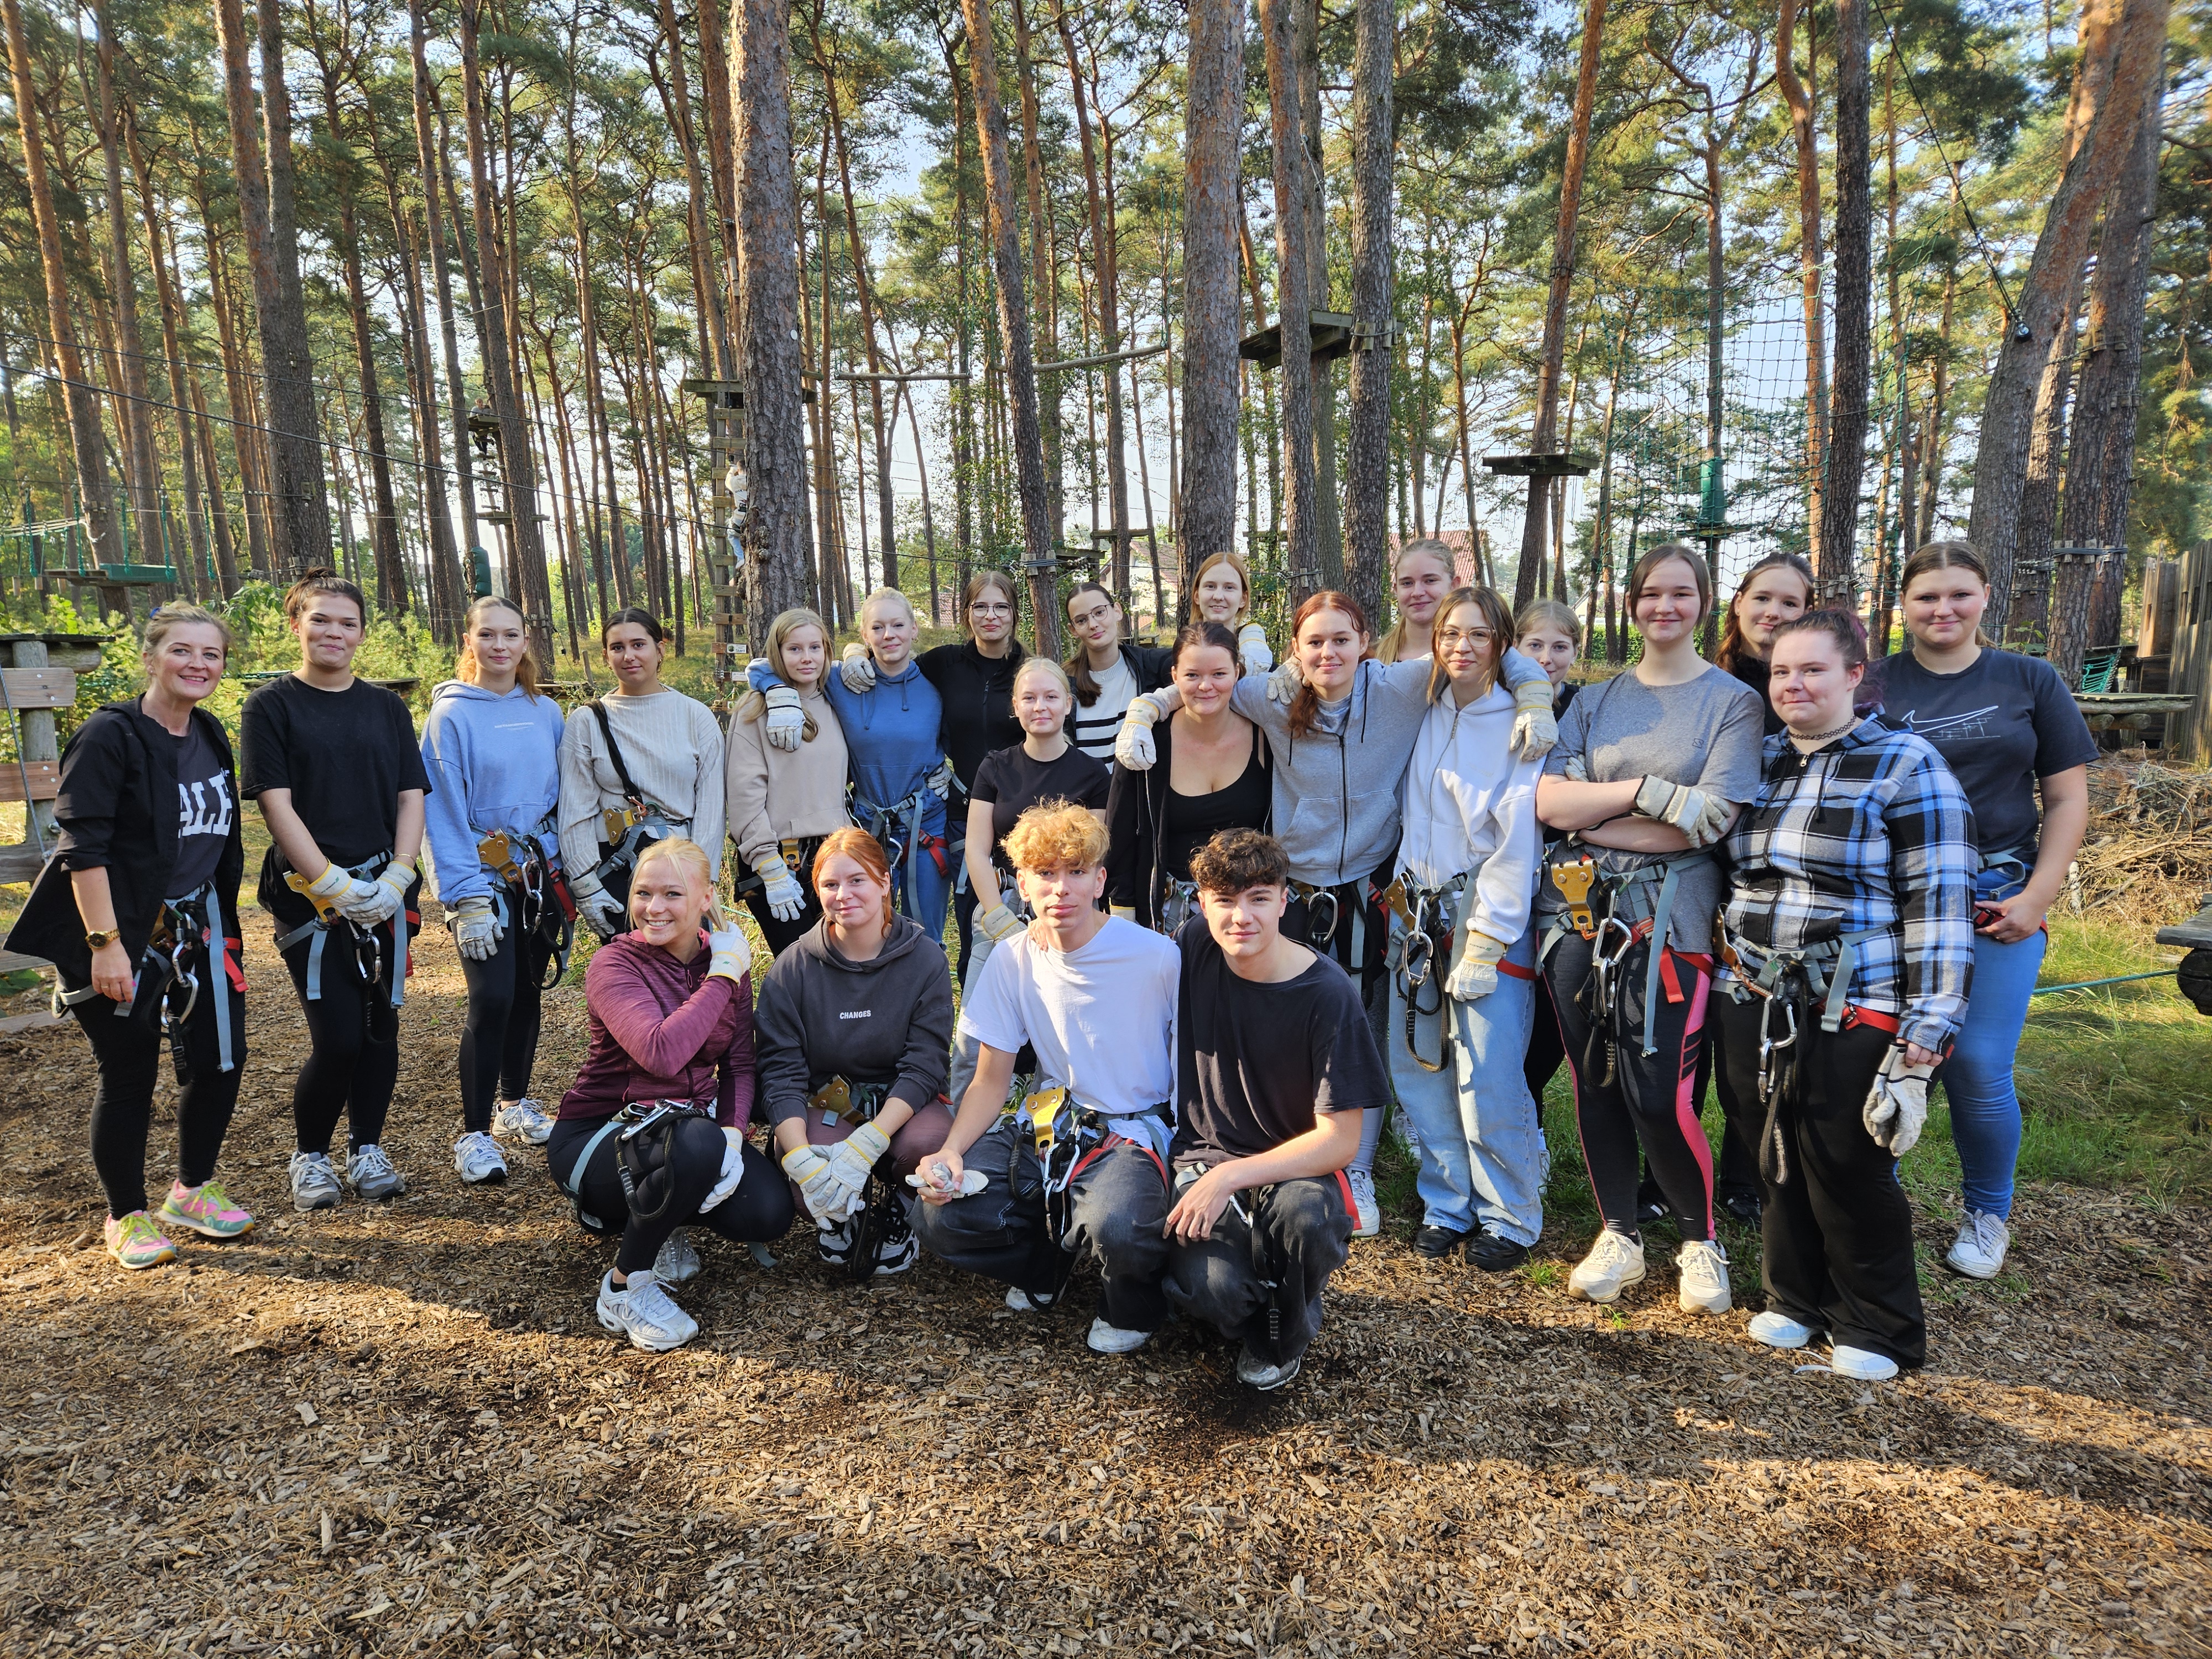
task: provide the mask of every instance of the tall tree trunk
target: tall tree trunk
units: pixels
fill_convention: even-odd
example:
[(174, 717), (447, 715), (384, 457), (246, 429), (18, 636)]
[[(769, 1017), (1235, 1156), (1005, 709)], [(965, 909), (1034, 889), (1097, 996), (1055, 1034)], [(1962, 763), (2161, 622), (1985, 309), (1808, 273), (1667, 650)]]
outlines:
[(1261, 0), (1261, 15), (1270, 96), (1272, 150), (1276, 217), (1278, 309), (1281, 356), (1281, 446), (1285, 482), (1283, 571), (1293, 605), (1319, 586), (1318, 533), (1315, 505), (1310, 276), (1303, 170), (1307, 161), (1303, 137), (1292, 0)]
[(161, 460), (154, 430), (152, 399), (138, 319), (136, 274), (130, 258), (129, 213), (122, 173), (121, 116), (117, 106), (113, 82), (116, 48), (106, 4), (95, 4), (98, 118), (105, 174), (105, 202), (110, 261), (107, 272), (118, 341), (118, 378), (123, 396), (118, 414), (129, 467), (128, 486), (147, 562), (160, 563)]
[(1852, 604), (1856, 574), (1856, 536), (1871, 390), (1872, 226), (1869, 44), (1866, 0), (1837, 0), (1834, 283), (1835, 353), (1823, 473), (1816, 580), (1821, 602), (1846, 609)]
[[(1371, 617), (1380, 617), (1388, 556), (1389, 453), (1392, 353), (1390, 341), (1395, 313), (1393, 248), (1395, 10), (1389, 0), (1357, 0), (1353, 70), (1352, 240), (1353, 343), (1350, 370), (1350, 407), (1345, 460), (1345, 551), (1350, 591)], [(1455, 324), (1454, 339), (1460, 434), (1464, 455), (1467, 423), (1462, 355)], [(1472, 477), (1467, 480), (1471, 533), (1474, 524)]]
[[(443, 207), (444, 187), (451, 187), (441, 125), (434, 132), (432, 88), (427, 66), (426, 0), (409, 0), (413, 118), (423, 203), (427, 250), (439, 312), (447, 392), (450, 400), (456, 482), (461, 506), (461, 542), (455, 565), (457, 600), (467, 587), (466, 565), (479, 537), (475, 517), (473, 464), (468, 428), (466, 383), (461, 371)], [(458, 629), (459, 616), (458, 610), (447, 625)], [(433, 410), (424, 418), (434, 422), (438, 417)]]
[(1048, 520), (1029, 308), (1024, 282), (1017, 208), (1005, 111), (1000, 93), (988, 0), (962, 0), (969, 39), (970, 75), (984, 177), (1012, 428), (1011, 436), (1037, 652), (1052, 658), (1060, 655), (1054, 538)]
[[(1576, 268), (1577, 219), (1595, 100), (1595, 80), (1607, 0), (1587, 0), (1574, 108), (1565, 159), (1539, 364), (1531, 453), (1550, 453), (1555, 442), (1559, 384), (1564, 361), (1567, 303)], [(1528, 478), (1521, 550), (1516, 568), (1514, 606), (1516, 612), (1533, 597), (1548, 538), (1549, 481), (1539, 476)]]
[[(196, 145), (195, 201), (202, 222), (211, 305), (216, 318), (228, 409), (233, 422), (252, 422), (256, 419), (246, 384), (247, 366), (231, 301), (224, 244), (219, 235), (208, 197), (208, 173)], [(234, 423), (228, 429), (240, 477), (243, 515), (246, 522), (249, 565), (254, 576), (264, 580), (274, 578), (267, 533), (264, 434)]]
[[(457, 640), (465, 583), (451, 514), (436, 370), (420, 264), (410, 221), (393, 168), (380, 155), (400, 278), (399, 298), (404, 312), (404, 321), (415, 343), (413, 401), (428, 550), (424, 584), (432, 636), (448, 643)], [(435, 185), (425, 181), (425, 201), (434, 202)]]
[(1934, 539), (1948, 433), (1945, 428), (1952, 339), (1958, 284), (1955, 260), (1946, 270), (1937, 331), (1937, 349), (1930, 378), (1930, 392), (1924, 439), (1921, 445), (1923, 478), (1919, 507), (1920, 520), (1911, 537), (1915, 548)]
[(736, 380), (742, 376), (738, 343), (741, 314), (736, 120), (727, 55), (731, 44), (720, 0), (699, 0), (696, 8), (702, 87), (706, 106), (711, 180), (722, 260), (719, 273), (724, 293), (723, 323), (726, 333), (719, 346), (723, 379)]
[(917, 474), (929, 587), (928, 625), (936, 626), (939, 605), (939, 585), (936, 542), (927, 474), (927, 461), (910, 385), (901, 382), (898, 394), (905, 402), (917, 464)]
[(1182, 467), (1177, 541), (1181, 615), (1189, 616), (1193, 577), (1199, 561), (1235, 547), (1240, 397), (1239, 356), (1240, 126), (1244, 102), (1244, 0), (1189, 0), (1182, 274), (1184, 325)]
[[(726, 338), (708, 186), (700, 165), (682, 33), (674, 0), (659, 0), (658, 15), (669, 64), (665, 91), (669, 102), (667, 112), (684, 172), (691, 259), (699, 327), (702, 332), (702, 371), (714, 376), (724, 375), (726, 367), (722, 344)], [(702, 58), (717, 49), (712, 40), (702, 40)]]
[(1869, 629), (1876, 655), (1886, 654), (1893, 606), (1893, 594), (1907, 538), (1917, 521), (1919, 458), (1911, 408), (1908, 319), (1903, 297), (1899, 244), (1898, 131), (1894, 91), (1896, 62), (1893, 52), (1885, 66), (1885, 96), (1887, 259), (1887, 295), (1896, 392), (1896, 422), (1893, 442), (1901, 457), (1895, 546), (1885, 532), (1877, 555), (1869, 605)]
[[(1777, 83), (1790, 112), (1796, 152), (1800, 238), (1799, 260), (1805, 340), (1806, 473), (1808, 495), (1808, 556), (1817, 568), (1820, 562), (1823, 474), (1827, 441), (1828, 396), (1826, 325), (1822, 284), (1823, 248), (1821, 198), (1814, 112), (1815, 93), (1797, 75), (1794, 54), (1794, 30), (1801, 10), (1801, 0), (1780, 0), (1777, 32)], [(1817, 69), (1817, 43), (1810, 37), (1814, 21), (1808, 13), (1808, 66)]]
[[(1096, 300), (1100, 325), (1099, 354), (1111, 357), (1121, 350), (1116, 237), (1101, 180), (1099, 149), (1067, 8), (1060, 8), (1057, 22), (1066, 60), (1085, 174), (1086, 204), (1095, 269)], [(1113, 550), (1110, 585), (1121, 603), (1128, 604), (1130, 538), (1121, 364), (1110, 362), (1103, 365), (1109, 523)], [(1111, 167), (1112, 135), (1109, 127), (1103, 131), (1106, 167)]]
[[(194, 416), (180, 339), (181, 301), (172, 283), (152, 178), (133, 112), (123, 112), (123, 136), (138, 194), (146, 240), (148, 268), (153, 276), (162, 335), (163, 352), (178, 435), (184, 483), (190, 551), (197, 574), (209, 570), (208, 526), (203, 518), (200, 476)], [(215, 572), (218, 594), (227, 598), (236, 586), (234, 571), (218, 565)]]
[[(1304, 156), (1300, 173), (1305, 239), (1308, 303), (1313, 309), (1331, 309), (1333, 287), (1328, 257), (1327, 178), (1323, 151), (1319, 39), (1321, 15), (1318, 0), (1294, 0), (1293, 27), (1299, 88), (1300, 136)], [(1338, 428), (1334, 360), (1312, 363), (1310, 394), (1316, 562), (1320, 586), (1341, 589), (1345, 583), (1344, 533), (1339, 509)]]
[[(1058, 361), (1059, 295), (1053, 222), (1044, 205), (1044, 167), (1040, 134), (1041, 114), (1026, 0), (1012, 0), (1016, 63), (1022, 122), (1026, 200), (1030, 232), (1030, 273), (1035, 292), (1038, 352), (1042, 362)], [(1040, 428), (1047, 477), (1047, 514), (1055, 541), (1065, 531), (1061, 382), (1056, 375), (1040, 382)]]

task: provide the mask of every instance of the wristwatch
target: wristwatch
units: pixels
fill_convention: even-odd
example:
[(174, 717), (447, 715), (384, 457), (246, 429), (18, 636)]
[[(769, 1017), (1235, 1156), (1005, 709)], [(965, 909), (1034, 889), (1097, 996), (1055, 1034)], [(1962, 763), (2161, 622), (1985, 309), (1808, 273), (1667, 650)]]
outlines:
[(118, 937), (118, 929), (88, 931), (84, 936), (85, 944), (89, 950), (96, 951), (114, 942)]

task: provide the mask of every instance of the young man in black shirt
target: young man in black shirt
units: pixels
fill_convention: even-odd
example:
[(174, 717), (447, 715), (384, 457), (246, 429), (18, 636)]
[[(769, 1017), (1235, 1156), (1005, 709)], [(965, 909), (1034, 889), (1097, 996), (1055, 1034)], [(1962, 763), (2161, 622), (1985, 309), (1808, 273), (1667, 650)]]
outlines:
[(1237, 829), (1218, 834), (1190, 860), (1202, 910), (1177, 936), (1182, 957), (1178, 1022), (1178, 1126), (1170, 1155), (1176, 1171), (1176, 1202), (1166, 1221), (1170, 1251), (1162, 1287), (1171, 1304), (1242, 1343), (1238, 1379), (1264, 1392), (1295, 1377), (1322, 1320), (1322, 1287), (1345, 1260), (1357, 1216), (1344, 1170), (1358, 1149), (1364, 1110), (1389, 1103), (1389, 1080), (1353, 980), (1332, 961), (1282, 935), (1290, 863), (1279, 842), (1257, 831)]

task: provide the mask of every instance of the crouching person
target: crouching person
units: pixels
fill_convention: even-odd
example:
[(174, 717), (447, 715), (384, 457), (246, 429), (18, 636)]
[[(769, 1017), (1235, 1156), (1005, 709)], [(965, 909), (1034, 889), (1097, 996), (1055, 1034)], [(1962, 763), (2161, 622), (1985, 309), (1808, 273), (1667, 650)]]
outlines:
[(673, 837), (650, 845), (634, 867), (627, 906), (630, 927), (597, 951), (585, 976), (590, 1042), (585, 1064), (562, 1101), (546, 1149), (549, 1166), (586, 1231), (620, 1240), (615, 1263), (599, 1284), (596, 1314), (602, 1327), (646, 1351), (664, 1352), (688, 1342), (699, 1328), (663, 1288), (696, 1275), (700, 1259), (678, 1229), (696, 1222), (736, 1243), (776, 1239), (790, 1227), (795, 1206), (772, 1164), (744, 1141), (756, 1088), (749, 945), (716, 906), (706, 854), (694, 842)]
[[(1158, 1282), (1166, 1257), (1167, 1164), (1173, 1091), (1178, 953), (1164, 937), (1097, 908), (1105, 885), (1106, 833), (1095, 814), (1079, 805), (1044, 803), (1024, 811), (1002, 843), (1036, 921), (997, 947), (967, 989), (958, 1033), (979, 1044), (977, 1068), (941, 1149), (924, 1158), (915, 1180), (923, 1200), (915, 1224), (923, 1248), (955, 1265), (1009, 1285), (1006, 1304), (1018, 1312), (1050, 1306), (1079, 1261), (1095, 1259), (1104, 1281), (1087, 1342), (1098, 1353), (1126, 1353), (1140, 1347), (1167, 1316)], [(1036, 1051), (1039, 1086), (1012, 1116), (1002, 1114), (1018, 1055), (1026, 1043)]]
[(1279, 1388), (1296, 1376), (1321, 1322), (1322, 1285), (1345, 1261), (1357, 1217), (1345, 1170), (1359, 1147), (1364, 1111), (1388, 1103), (1390, 1086), (1355, 982), (1336, 963), (1282, 934), (1282, 918), (1289, 902), (1287, 856), (1274, 838), (1249, 830), (1219, 833), (1190, 860), (1202, 913), (1182, 927), (1174, 1204), (1165, 1221), (1170, 1249), (1162, 1288), (1171, 1304), (1241, 1344), (1238, 1380), (1261, 1391)]

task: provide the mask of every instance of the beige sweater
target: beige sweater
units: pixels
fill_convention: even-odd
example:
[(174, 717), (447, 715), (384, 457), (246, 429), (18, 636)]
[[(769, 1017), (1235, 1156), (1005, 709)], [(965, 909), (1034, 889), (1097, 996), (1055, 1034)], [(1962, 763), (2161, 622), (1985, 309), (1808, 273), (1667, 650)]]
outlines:
[[(719, 878), (725, 822), (724, 738), (718, 720), (704, 704), (678, 691), (665, 690), (641, 698), (612, 692), (602, 699), (632, 781), (648, 803), (659, 805), (702, 847)], [(597, 718), (588, 708), (578, 707), (569, 714), (560, 749), (559, 827), (564, 867), (570, 871), (590, 870), (599, 860), (600, 812), (625, 805), (619, 775), (607, 755)]]
[(786, 838), (821, 836), (845, 825), (848, 751), (837, 716), (826, 697), (817, 690), (803, 695), (802, 708), (816, 722), (816, 734), (792, 753), (767, 744), (764, 720), (744, 720), (733, 714), (727, 741), (726, 815), (730, 836), (748, 870)]

